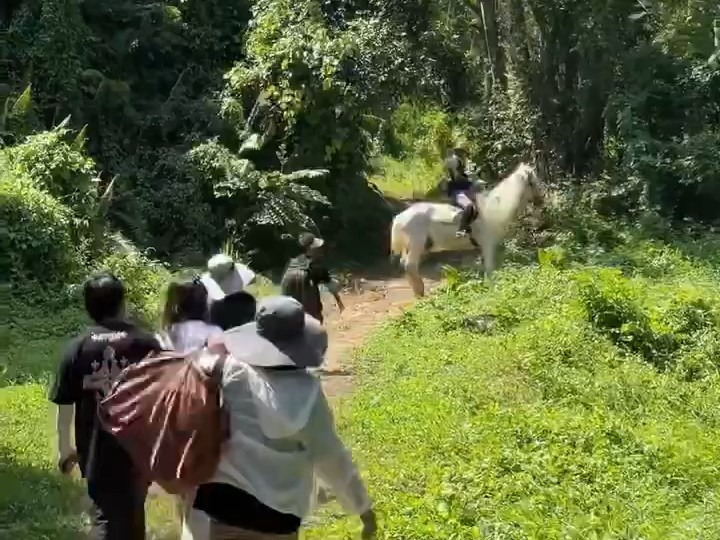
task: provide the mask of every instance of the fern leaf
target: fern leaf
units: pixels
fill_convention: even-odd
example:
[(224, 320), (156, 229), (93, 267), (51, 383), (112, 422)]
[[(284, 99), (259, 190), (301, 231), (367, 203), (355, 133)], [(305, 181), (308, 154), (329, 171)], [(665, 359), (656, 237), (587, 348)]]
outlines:
[(238, 152), (240, 156), (246, 151), (255, 151), (260, 150), (261, 146), (261, 139), (260, 135), (256, 133), (252, 133), (242, 144)]
[(59, 125), (54, 128), (54, 131), (61, 131), (65, 129), (66, 129), (70, 122), (71, 116), (72, 115), (68, 115), (61, 121)]

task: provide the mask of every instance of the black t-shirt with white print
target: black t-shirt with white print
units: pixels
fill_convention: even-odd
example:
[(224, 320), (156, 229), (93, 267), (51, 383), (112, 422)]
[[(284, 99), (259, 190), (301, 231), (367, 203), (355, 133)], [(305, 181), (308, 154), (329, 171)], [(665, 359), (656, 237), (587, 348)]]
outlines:
[(132, 476), (133, 468), (130, 458), (111, 435), (100, 428), (98, 417), (98, 403), (108, 392), (112, 383), (126, 365), (140, 361), (151, 352), (162, 350), (155, 336), (127, 322), (112, 321), (89, 329), (71, 342), (64, 353), (49, 398), (56, 405), (75, 405), (75, 441), (81, 473), (87, 480), (126, 480)]

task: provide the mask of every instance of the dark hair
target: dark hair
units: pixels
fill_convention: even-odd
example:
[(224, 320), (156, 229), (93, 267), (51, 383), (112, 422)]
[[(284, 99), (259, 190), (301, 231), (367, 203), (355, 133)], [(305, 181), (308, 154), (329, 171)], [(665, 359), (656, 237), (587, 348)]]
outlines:
[(206, 320), (207, 316), (207, 291), (200, 278), (196, 276), (192, 280), (178, 281), (172, 281), (168, 286), (162, 320), (162, 327), (167, 330), (174, 324), (181, 322), (192, 320)]
[(223, 298), (212, 303), (210, 310), (210, 323), (226, 330), (245, 324), (254, 320), (256, 312), (256, 301), (255, 297), (244, 291), (240, 291), (228, 295)]
[(298, 243), (300, 247), (303, 251), (307, 251), (312, 245), (316, 237), (312, 233), (308, 232), (304, 232), (299, 235), (298, 239)]
[(121, 280), (109, 272), (103, 272), (92, 276), (87, 279), (84, 285), (83, 291), (85, 307), (87, 313), (96, 323), (101, 324), (103, 321), (114, 318), (121, 314), (125, 298), (125, 288)]

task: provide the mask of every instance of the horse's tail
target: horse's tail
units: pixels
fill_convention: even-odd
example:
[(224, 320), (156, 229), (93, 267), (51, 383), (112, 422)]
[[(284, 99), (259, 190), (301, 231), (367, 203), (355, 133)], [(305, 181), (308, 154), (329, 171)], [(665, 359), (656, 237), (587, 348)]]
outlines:
[(406, 249), (406, 236), (403, 230), (403, 223), (396, 217), (392, 222), (390, 245), (390, 258), (391, 262), (394, 262), (403, 256)]

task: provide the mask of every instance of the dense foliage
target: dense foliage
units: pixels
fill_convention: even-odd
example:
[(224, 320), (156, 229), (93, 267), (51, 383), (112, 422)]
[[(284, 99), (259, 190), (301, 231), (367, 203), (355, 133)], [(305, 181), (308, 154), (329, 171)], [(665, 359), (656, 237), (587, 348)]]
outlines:
[[(364, 175), (378, 123), (387, 115), (402, 92), (421, 79), (412, 68), (416, 55), (396, 22), (362, 9), (341, 20), (318, 3), (205, 1), (151, 2), (128, 0), (84, 3), (77, 0), (27, 1), (14, 6), (4, 34), (10, 85), (3, 86), (2, 142), (6, 146), (23, 144), (26, 135), (55, 127), (64, 119), (87, 140), (87, 157), (95, 161), (102, 185), (115, 178), (108, 216), (111, 225), (136, 243), (179, 262), (198, 262), (229, 239), (260, 268), (282, 264), (299, 229), (319, 230), (346, 247), (365, 234), (367, 249), (381, 252), (388, 213), (379, 196), (367, 185)], [(56, 156), (48, 147), (42, 169), (50, 170), (67, 157), (59, 147)], [(64, 189), (54, 178), (39, 179), (53, 196)], [(57, 144), (60, 133), (54, 132), (44, 142)]]
[[(83, 157), (51, 149), (64, 134), (47, 134), (40, 169), (51, 171), (65, 159), (93, 159), (101, 186), (115, 179), (107, 215), (111, 226), (142, 247), (179, 262), (198, 262), (229, 239), (259, 267), (278, 266), (293, 248), (291, 239), (301, 229), (317, 230), (341, 246), (384, 252), (388, 210), (365, 177), (379, 151), (404, 160), (421, 158), (432, 169), (454, 142), (467, 140), (482, 174), (491, 181), (506, 173), (517, 160), (544, 154), (559, 177), (569, 174), (605, 197), (607, 211), (635, 215), (654, 211), (667, 218), (713, 221), (720, 194), (713, 151), (718, 141), (718, 49), (717, 6), (705, 0), (666, 2), (548, 2), (544, 0), (425, 0), (421, 2), (378, 0), (146, 1), (29, 0), (12, 3), (3, 15), (8, 84), (1, 85), (0, 136), (5, 147), (21, 144), (28, 135), (54, 129), (62, 122), (87, 142)], [(67, 190), (67, 183), (50, 172), (38, 179), (52, 195)]]

